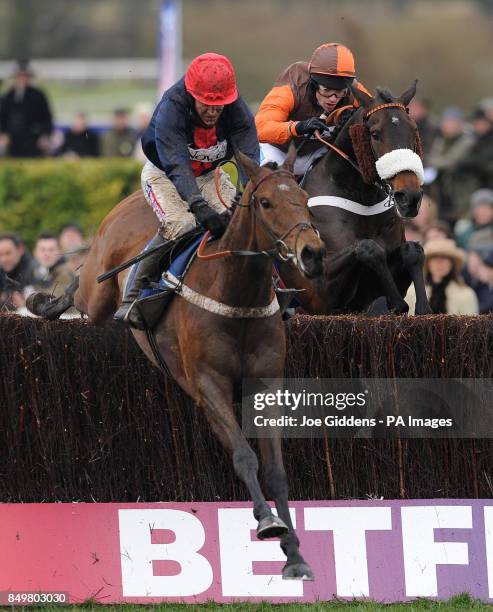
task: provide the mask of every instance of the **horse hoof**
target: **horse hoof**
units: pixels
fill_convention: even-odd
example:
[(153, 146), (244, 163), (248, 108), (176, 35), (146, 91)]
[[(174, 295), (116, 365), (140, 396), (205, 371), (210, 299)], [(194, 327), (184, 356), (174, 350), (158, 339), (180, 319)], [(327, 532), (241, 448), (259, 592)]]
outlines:
[(286, 565), (283, 569), (282, 578), (286, 580), (297, 580), (314, 581), (314, 575), (310, 567), (305, 563), (293, 563), (295, 564)]
[(288, 532), (288, 527), (278, 516), (270, 515), (260, 520), (257, 529), (257, 536), (260, 540), (271, 538), (280, 537), (284, 535)]
[(50, 296), (44, 293), (36, 292), (29, 295), (26, 301), (26, 308), (33, 314), (37, 316), (43, 316), (43, 312), (45, 308), (46, 304), (50, 302)]

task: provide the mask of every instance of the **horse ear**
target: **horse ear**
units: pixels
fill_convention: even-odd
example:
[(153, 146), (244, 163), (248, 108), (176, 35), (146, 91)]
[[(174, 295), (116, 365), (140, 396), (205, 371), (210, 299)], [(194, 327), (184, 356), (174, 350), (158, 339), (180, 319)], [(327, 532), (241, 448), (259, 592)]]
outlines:
[(374, 101), (373, 97), (369, 95), (364, 91), (360, 89), (355, 85), (351, 83), (350, 89), (354, 97), (362, 106), (366, 108), (370, 106)]
[(399, 98), (399, 100), (403, 105), (407, 107), (415, 95), (416, 93), (417, 79), (413, 81), (413, 82), (409, 88), (403, 92)]
[(237, 149), (233, 151), (237, 161), (248, 177), (250, 179), (254, 178), (258, 173), (261, 167), (255, 161)]
[(287, 171), (293, 173), (294, 171), (294, 164), (296, 159), (297, 153), (296, 146), (292, 140), (289, 146), (288, 152), (283, 164), (282, 163), (282, 168)]

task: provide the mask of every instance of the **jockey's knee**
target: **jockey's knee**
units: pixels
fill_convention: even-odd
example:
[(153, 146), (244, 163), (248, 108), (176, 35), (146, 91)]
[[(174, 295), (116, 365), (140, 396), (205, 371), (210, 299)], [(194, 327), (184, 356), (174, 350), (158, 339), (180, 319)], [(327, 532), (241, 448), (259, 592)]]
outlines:
[(231, 180), (228, 174), (221, 170), (219, 175), (218, 188), (217, 188), (213, 173), (203, 179), (197, 181), (199, 186), (200, 191), (204, 198), (209, 204), (213, 208), (220, 213), (225, 210), (224, 206), (221, 201), (221, 198), (229, 207), (232, 203), (236, 193), (236, 189)]
[(187, 232), (193, 229), (197, 226), (195, 219), (190, 213), (187, 213), (184, 218), (171, 221), (172, 220), (165, 221), (162, 225), (160, 230), (162, 234), (166, 239), (171, 240), (175, 240)]

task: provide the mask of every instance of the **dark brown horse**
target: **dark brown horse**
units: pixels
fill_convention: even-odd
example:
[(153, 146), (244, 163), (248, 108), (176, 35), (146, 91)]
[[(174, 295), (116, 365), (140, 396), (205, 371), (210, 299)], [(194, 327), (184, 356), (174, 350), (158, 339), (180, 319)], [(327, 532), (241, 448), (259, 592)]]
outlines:
[[(279, 537), (288, 560), (282, 572), (285, 578), (313, 579), (312, 573), (299, 552), (299, 542), (293, 528), (288, 508), (288, 488), (279, 436), (259, 440), (266, 490), (275, 502), (278, 516), (274, 516), (258, 481), (258, 460), (237, 422), (233, 408), (234, 391), (244, 378), (283, 378), (286, 346), (282, 319), (272, 287), (272, 258), (258, 253), (274, 249), (279, 256), (289, 259), (309, 278), (322, 273), (324, 250), (323, 244), (310, 222), (306, 193), (298, 186), (292, 174), (295, 153), (294, 148), (280, 171), (263, 168), (239, 153), (239, 158), (250, 180), (224, 236), (207, 247), (206, 254), (211, 254), (241, 249), (258, 255), (231, 256), (208, 260), (195, 260), (184, 279), (189, 293), (175, 298), (154, 331), (155, 340), (161, 357), (175, 379), (203, 411), (216, 435), (232, 457), (235, 470), (247, 487), (254, 504), (254, 515), (258, 522), (257, 534), (259, 538)], [(98, 276), (139, 253), (155, 232), (157, 223), (153, 213), (140, 193), (129, 197), (113, 210), (102, 223), (81, 273), (79, 290), (71, 291), (54, 303), (39, 294), (29, 301), (34, 314), (57, 316), (73, 302), (97, 324), (110, 318), (120, 302), (124, 274), (99, 284), (95, 281)], [(139, 345), (152, 362), (159, 366), (145, 332), (132, 330)]]
[[(309, 205), (313, 220), (328, 250), (324, 276), (311, 281), (301, 277), (295, 270), (282, 265), (281, 276), (288, 286), (306, 289), (296, 296), (306, 311), (316, 314), (365, 311), (378, 297), (385, 296), (389, 309), (397, 313), (407, 312), (408, 306), (403, 298), (412, 281), (416, 289), (416, 314), (431, 313), (425, 291), (422, 270), (424, 255), (422, 247), (418, 243), (405, 241), (403, 220), (415, 217), (418, 212), (422, 196), (420, 176), (423, 170), (420, 158), (420, 143), (416, 125), (406, 112), (406, 108), (415, 93), (416, 82), (397, 99), (388, 92), (378, 89), (374, 98), (356, 89), (352, 91), (362, 105), (339, 124), (333, 143), (339, 151), (329, 148), (323, 159), (308, 173), (304, 186), (310, 197)], [(319, 196), (336, 196), (327, 199)]]

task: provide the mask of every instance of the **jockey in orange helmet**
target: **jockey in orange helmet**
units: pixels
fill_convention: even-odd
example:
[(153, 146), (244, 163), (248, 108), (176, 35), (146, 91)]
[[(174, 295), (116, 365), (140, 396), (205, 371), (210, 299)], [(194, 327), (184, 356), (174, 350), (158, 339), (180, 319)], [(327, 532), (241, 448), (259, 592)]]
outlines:
[[(312, 137), (316, 129), (322, 133), (329, 128), (325, 120), (335, 110), (351, 104), (357, 106), (349, 89), (350, 84), (369, 93), (355, 78), (355, 66), (353, 54), (347, 47), (338, 43), (328, 43), (320, 46), (315, 50), (309, 62), (297, 62), (291, 65), (280, 75), (274, 86), (261, 103), (255, 119), (261, 148), (261, 164), (272, 162), (283, 163), (289, 144), (293, 139), (300, 142), (301, 146), (295, 164), (295, 174), (302, 175), (315, 159), (323, 155), (327, 148)], [(301, 139), (307, 139), (303, 144)]]
[[(224, 210), (215, 188), (213, 171), (222, 161), (232, 158), (234, 146), (253, 159), (259, 162), (259, 145), (253, 116), (248, 106), (238, 93), (233, 65), (225, 56), (214, 53), (205, 53), (192, 61), (184, 77), (164, 93), (142, 138), (143, 151), (148, 159), (142, 171), (142, 185), (146, 200), (158, 217), (161, 228), (148, 246), (149, 249), (173, 240), (199, 224), (216, 236), (220, 236), (225, 228)], [(132, 287), (126, 290), (122, 304), (115, 315), (115, 319), (124, 319), (136, 327), (142, 327), (143, 323), (137, 308), (132, 308), (146, 281), (157, 281), (161, 272), (160, 265), (162, 250), (158, 251), (140, 262)], [(221, 171), (220, 189), (223, 199), (229, 204), (233, 201), (236, 191), (227, 174)]]

